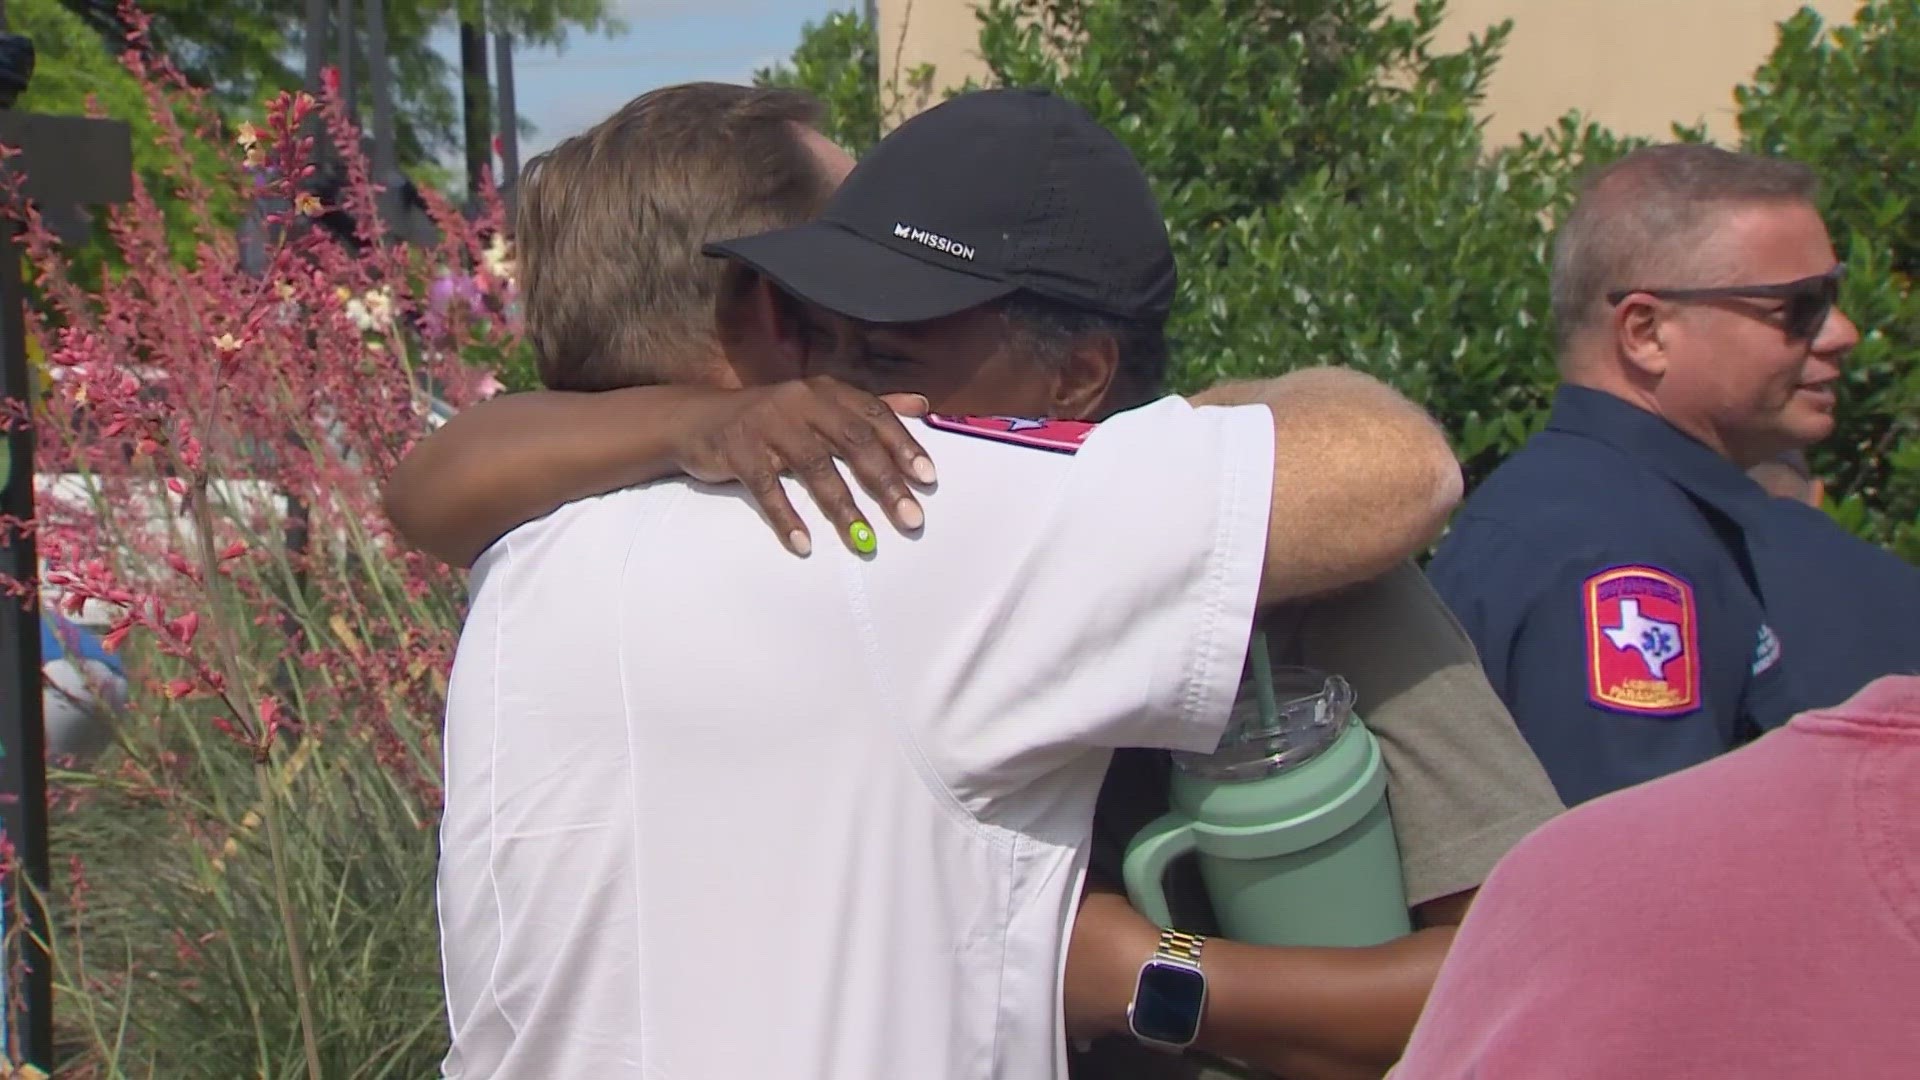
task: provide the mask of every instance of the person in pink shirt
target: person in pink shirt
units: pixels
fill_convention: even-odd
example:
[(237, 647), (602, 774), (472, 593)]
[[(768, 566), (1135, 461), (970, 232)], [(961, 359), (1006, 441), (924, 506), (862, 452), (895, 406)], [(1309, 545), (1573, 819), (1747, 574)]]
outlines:
[(1488, 878), (1456, 939), (1393, 1080), (1686, 1078), (1907, 1080), (1920, 1075), (1920, 676), (1881, 677), (1838, 707), (1799, 715), (1783, 728), (1714, 761), (1594, 800), (1548, 823), (1514, 848)]

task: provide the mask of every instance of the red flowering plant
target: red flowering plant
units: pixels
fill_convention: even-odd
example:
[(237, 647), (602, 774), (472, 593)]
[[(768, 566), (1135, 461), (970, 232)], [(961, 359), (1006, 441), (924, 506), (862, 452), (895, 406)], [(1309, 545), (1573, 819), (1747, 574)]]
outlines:
[[(52, 772), (54, 861), (71, 869), (51, 898), (62, 1071), (78, 1076), (417, 1076), (435, 1073), (445, 1038), (432, 909), (435, 825), (441, 798), (438, 729), (462, 596), (458, 577), (400, 544), (380, 511), (379, 482), (438, 416), (497, 390), (487, 359), (518, 342), (498, 198), (472, 217), (425, 192), (433, 239), (407, 244), (387, 232), (356, 131), (330, 74), (320, 95), (280, 94), (256, 121), (226, 133), (201, 94), (145, 45), (145, 19), (128, 8), (132, 46), (122, 60), (145, 84), (152, 116), (181, 163), (188, 136), (232, 142), (236, 166), (228, 176), (171, 175), (189, 221), (166, 221), (146, 187), (104, 216), (118, 266), (97, 289), (80, 286), (37, 212), (12, 198), (38, 299), (27, 319), (49, 376), (29, 418), (39, 445), (37, 521), (44, 602), (100, 630), (126, 666), (130, 697), (103, 755)], [(235, 184), (254, 211), (249, 234), (221, 228), (210, 208), (220, 184)], [(174, 258), (167, 236), (191, 228), (193, 258)], [(29, 583), (9, 582), (13, 595), (32, 601)]]

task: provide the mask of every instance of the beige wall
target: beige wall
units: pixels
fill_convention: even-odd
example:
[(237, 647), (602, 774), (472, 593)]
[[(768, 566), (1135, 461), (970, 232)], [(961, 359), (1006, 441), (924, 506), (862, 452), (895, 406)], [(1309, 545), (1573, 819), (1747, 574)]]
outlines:
[[(1519, 132), (1541, 129), (1572, 108), (1623, 134), (1664, 137), (1674, 122), (1705, 121), (1717, 139), (1734, 134), (1732, 88), (1748, 78), (1774, 45), (1776, 24), (1806, 3), (1832, 22), (1851, 20), (1859, 0), (1450, 0), (1448, 21), (1435, 45), (1444, 50), (1456, 49), (1494, 23), (1511, 17), (1515, 25), (1491, 83), (1484, 108), (1490, 139), (1502, 143)], [(939, 100), (938, 88), (986, 76), (977, 53), (977, 28), (972, 0), (876, 0), (883, 95), (895, 120)], [(889, 95), (886, 84), (924, 62), (935, 65), (936, 91), (928, 95), (903, 86)], [(1410, 10), (1415, 0), (1392, 0), (1397, 8)]]
[[(941, 100), (943, 89), (964, 84), (970, 76), (985, 83), (988, 73), (977, 50), (978, 28), (976, 8), (972, 0), (876, 0), (876, 22), (879, 45), (881, 95), (886, 121), (890, 125)], [(934, 65), (934, 84), (925, 90), (908, 85), (909, 76), (920, 64)]]
[[(1729, 140), (1736, 134), (1732, 88), (1748, 79), (1775, 45), (1777, 22), (1810, 5), (1830, 22), (1849, 22), (1859, 0), (1449, 0), (1447, 23), (1435, 42), (1443, 50), (1459, 49), (1469, 37), (1506, 18), (1514, 24), (1484, 102), (1490, 141), (1506, 142), (1519, 132), (1540, 130), (1572, 108), (1621, 134), (1663, 137), (1674, 123), (1705, 122), (1716, 139)], [(1410, 10), (1414, 0), (1394, 0), (1397, 7)]]

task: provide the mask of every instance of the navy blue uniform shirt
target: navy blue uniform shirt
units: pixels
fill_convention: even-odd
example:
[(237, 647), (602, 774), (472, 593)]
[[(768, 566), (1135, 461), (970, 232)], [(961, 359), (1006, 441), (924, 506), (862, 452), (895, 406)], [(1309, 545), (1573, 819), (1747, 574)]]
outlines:
[(1839, 704), (1876, 679), (1889, 674), (1920, 674), (1920, 568), (1873, 544), (1855, 537), (1822, 511), (1790, 499), (1774, 499), (1754, 553), (1769, 621), (1793, 660), (1791, 671), (1797, 694), (1808, 707), (1822, 708)]
[(1780, 641), (1766, 624), (1749, 541), (1773, 510), (1769, 496), (1736, 465), (1652, 414), (1602, 392), (1564, 386), (1557, 394), (1549, 425), (1472, 492), (1429, 568), (1430, 579), (1471, 635), (1490, 678), (1568, 805), (1708, 760), (1787, 720), (1799, 707)]

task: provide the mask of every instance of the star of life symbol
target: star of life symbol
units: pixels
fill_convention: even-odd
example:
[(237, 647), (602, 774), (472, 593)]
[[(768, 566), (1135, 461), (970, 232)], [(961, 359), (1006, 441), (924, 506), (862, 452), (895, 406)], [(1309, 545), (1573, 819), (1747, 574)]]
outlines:
[(930, 427), (1028, 448), (1068, 454), (1075, 453), (1096, 427), (1093, 422), (1038, 417), (999, 415), (957, 415), (928, 413), (923, 420)]
[(1620, 625), (1612, 627), (1604, 627), (1603, 632), (1618, 650), (1637, 652), (1653, 678), (1664, 680), (1666, 666), (1681, 655), (1680, 628), (1677, 624), (1648, 617), (1642, 614), (1638, 599), (1628, 598), (1620, 601)]
[(1023, 417), (994, 416), (993, 419), (1003, 421), (1008, 425), (1006, 430), (1010, 432), (1017, 432), (1042, 428), (1046, 427), (1048, 422), (1044, 419)]

